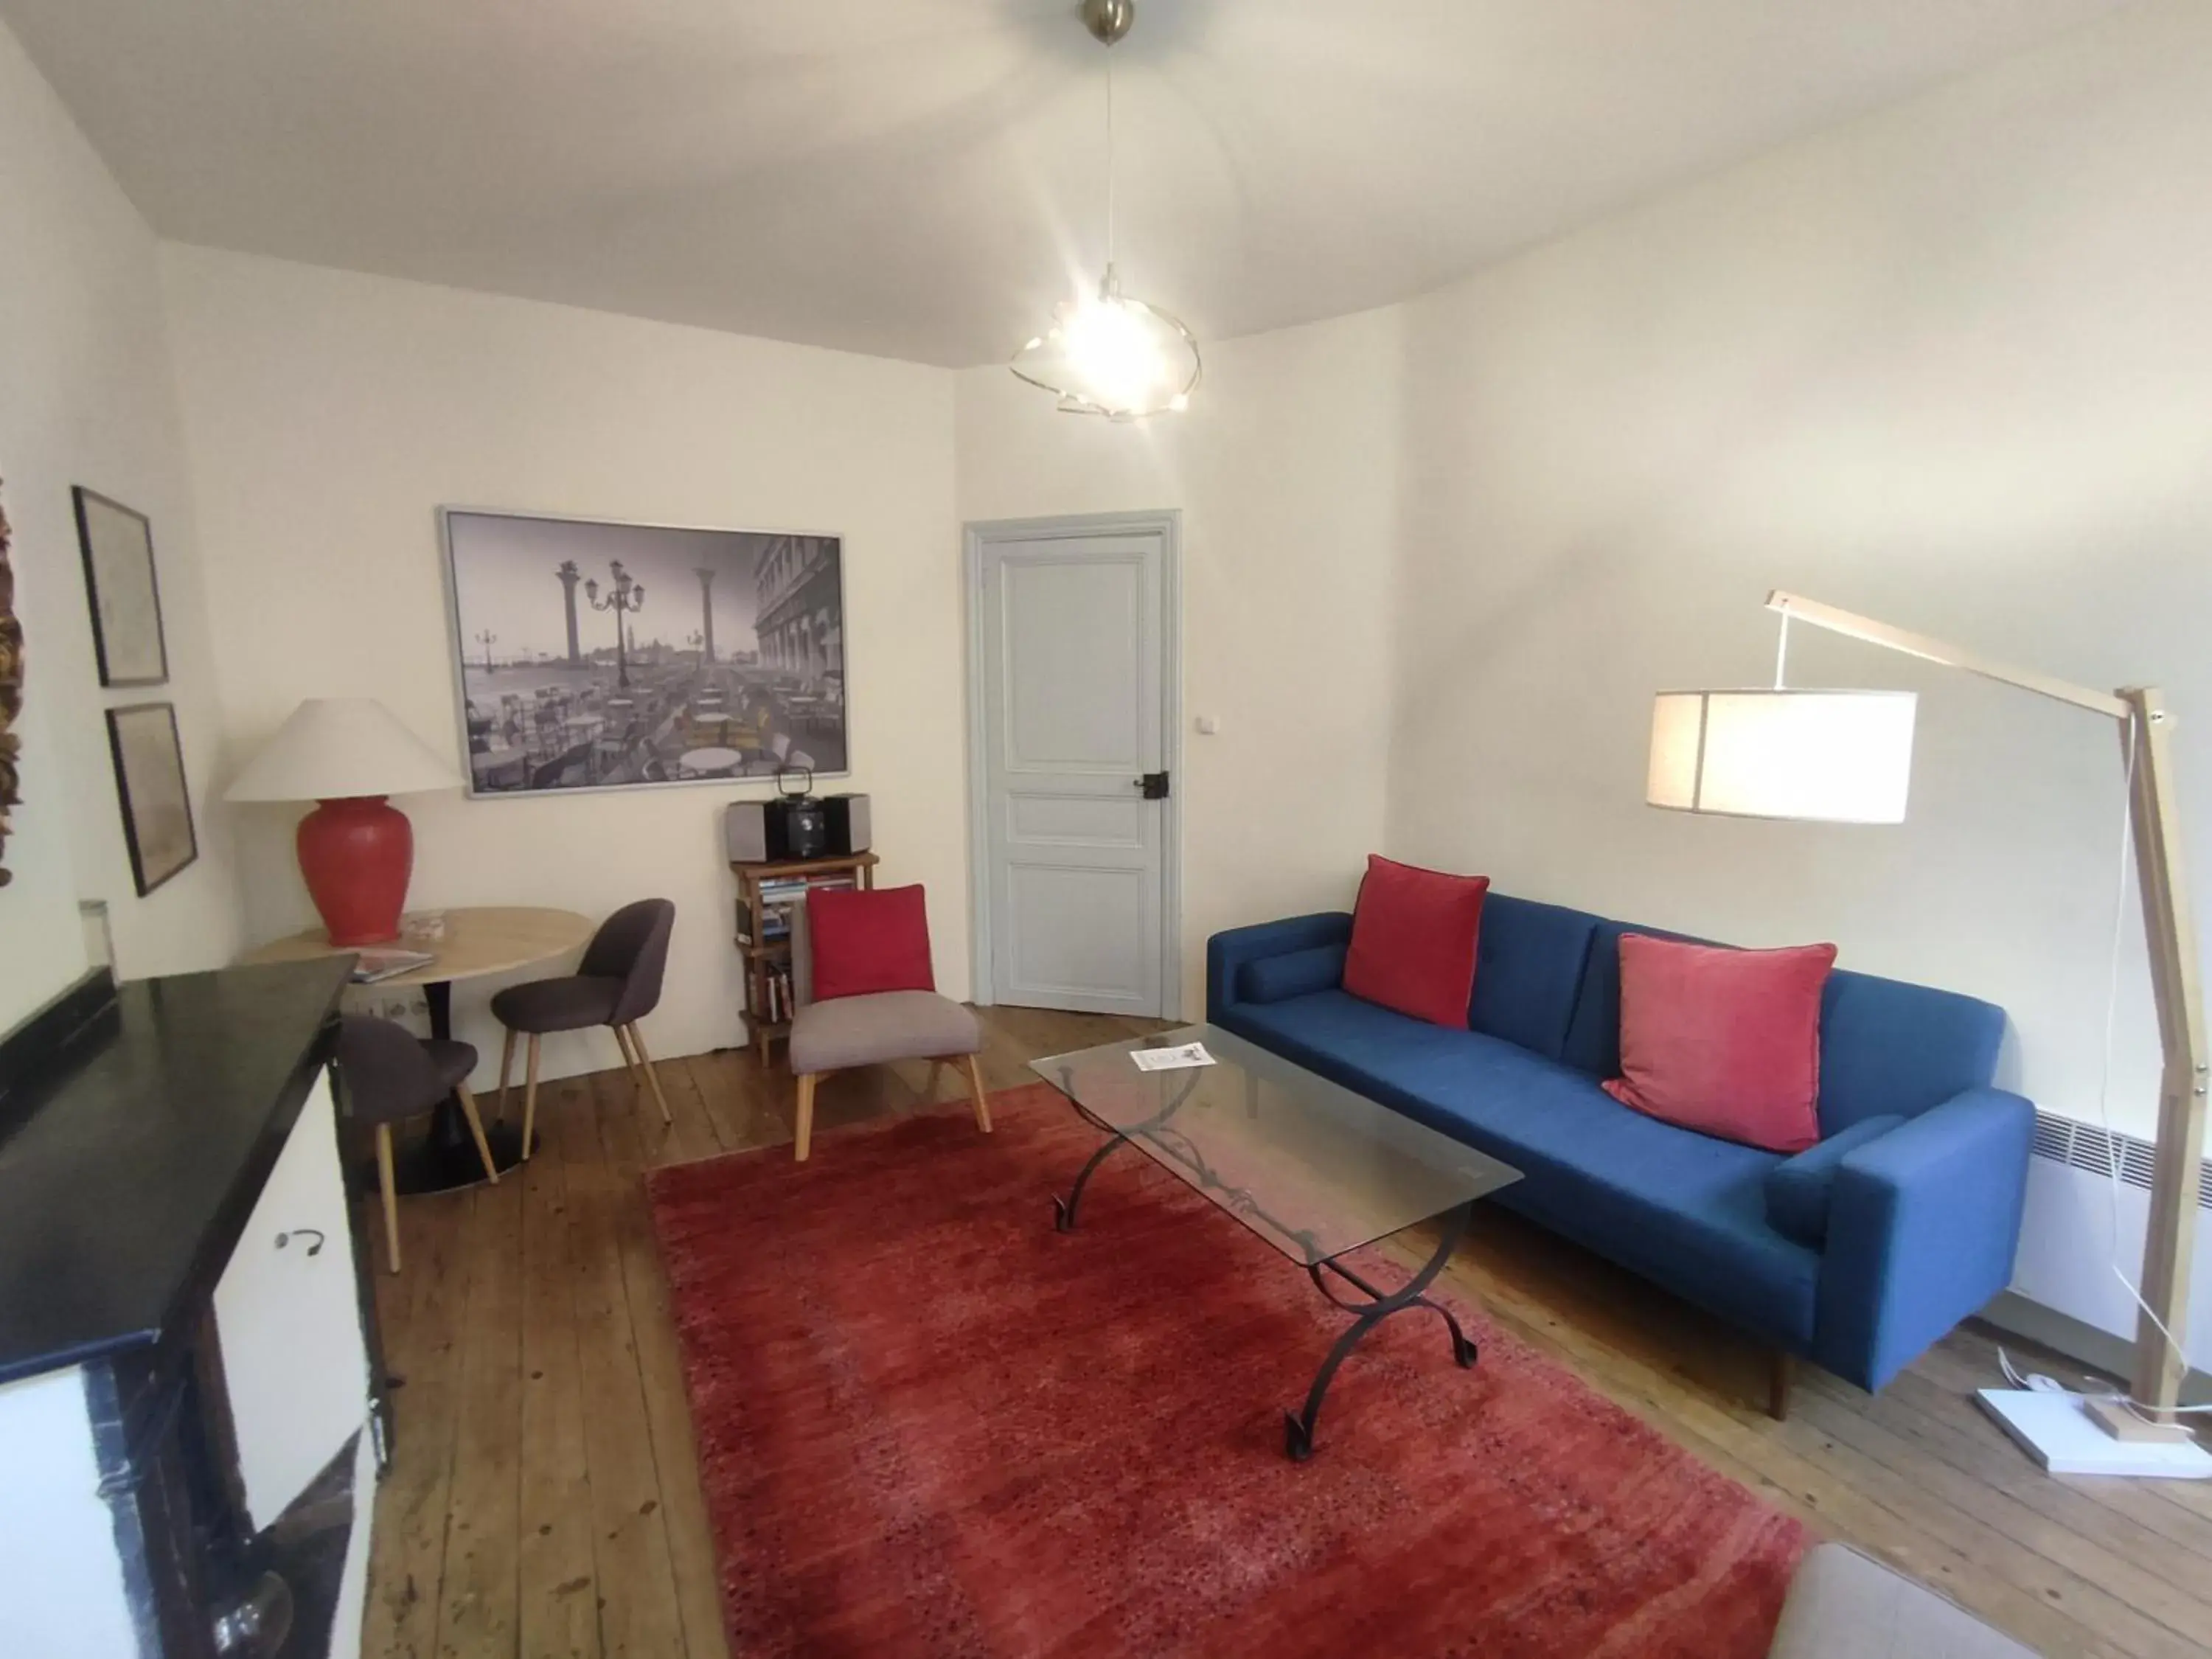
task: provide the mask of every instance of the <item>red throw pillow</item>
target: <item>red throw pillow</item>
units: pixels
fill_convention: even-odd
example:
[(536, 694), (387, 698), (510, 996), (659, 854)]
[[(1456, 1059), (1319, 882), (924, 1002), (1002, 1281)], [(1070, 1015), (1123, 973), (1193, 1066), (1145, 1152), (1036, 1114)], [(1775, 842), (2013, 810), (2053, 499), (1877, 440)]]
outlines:
[(817, 1000), (890, 991), (934, 989), (923, 886), (918, 884), (887, 890), (810, 889), (806, 897), (813, 997)]
[(1726, 1139), (1789, 1154), (1816, 1144), (1821, 994), (1838, 952), (1831, 943), (1772, 950), (1737, 950), (1626, 933), (1620, 938), (1621, 1078), (1602, 1085), (1620, 1103), (1664, 1121)]
[(1481, 908), (1490, 880), (1431, 871), (1370, 854), (1357, 900), (1353, 926), (1342, 977), (1343, 989), (1356, 996), (1441, 1026), (1467, 1028)]

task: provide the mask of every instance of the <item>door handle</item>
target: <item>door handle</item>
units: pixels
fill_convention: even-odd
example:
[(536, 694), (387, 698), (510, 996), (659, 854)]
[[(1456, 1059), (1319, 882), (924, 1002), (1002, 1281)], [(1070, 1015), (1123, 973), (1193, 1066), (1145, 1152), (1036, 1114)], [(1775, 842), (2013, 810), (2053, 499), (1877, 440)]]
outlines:
[(1146, 773), (1134, 781), (1146, 800), (1167, 799), (1170, 792), (1170, 776), (1167, 770)]

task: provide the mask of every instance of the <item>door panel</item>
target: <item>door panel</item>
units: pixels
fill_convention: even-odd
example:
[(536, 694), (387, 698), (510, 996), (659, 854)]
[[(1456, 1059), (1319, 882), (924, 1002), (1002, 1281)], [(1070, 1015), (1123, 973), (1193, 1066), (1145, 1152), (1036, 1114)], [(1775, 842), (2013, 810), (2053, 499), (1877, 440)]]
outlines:
[(981, 631), (992, 998), (1020, 1006), (1150, 1015), (1164, 1012), (1165, 803), (1141, 799), (1139, 776), (1166, 767), (1165, 539), (1161, 531), (1097, 531), (981, 542)]

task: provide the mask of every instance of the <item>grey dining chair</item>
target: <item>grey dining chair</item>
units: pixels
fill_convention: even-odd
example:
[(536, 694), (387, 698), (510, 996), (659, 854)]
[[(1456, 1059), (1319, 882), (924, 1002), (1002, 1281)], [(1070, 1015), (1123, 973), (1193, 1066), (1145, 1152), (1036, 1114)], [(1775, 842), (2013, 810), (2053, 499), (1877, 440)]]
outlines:
[(457, 1041), (418, 1038), (394, 1021), (359, 1015), (341, 1017), (337, 1058), (350, 1117), (373, 1126), (386, 1236), (388, 1268), (394, 1275), (402, 1270), (392, 1124), (432, 1112), (449, 1093), (457, 1096), (489, 1181), (500, 1179), (474, 1098), (466, 1084), (478, 1058), (474, 1046)]
[(522, 1155), (526, 1160), (532, 1153), (540, 1037), (546, 1034), (605, 1025), (611, 1028), (640, 1097), (648, 1085), (665, 1123), (673, 1119), (637, 1022), (655, 1008), (660, 997), (675, 912), (673, 902), (658, 898), (636, 901), (617, 910), (596, 930), (575, 974), (514, 985), (495, 994), (489, 1006), (507, 1029), (502, 1051), (497, 1111), (503, 1117), (517, 1033), (528, 1036)]

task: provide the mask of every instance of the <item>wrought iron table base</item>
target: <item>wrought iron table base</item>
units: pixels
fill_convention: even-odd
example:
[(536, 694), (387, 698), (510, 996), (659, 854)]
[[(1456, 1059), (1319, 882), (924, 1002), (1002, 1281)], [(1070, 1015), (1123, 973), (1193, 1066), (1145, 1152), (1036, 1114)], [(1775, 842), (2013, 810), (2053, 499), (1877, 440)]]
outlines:
[[(1301, 1412), (1285, 1412), (1285, 1451), (1293, 1462), (1307, 1462), (1315, 1449), (1314, 1433), (1320, 1410), (1336, 1371), (1365, 1334), (1392, 1315), (1410, 1307), (1425, 1307), (1441, 1316), (1449, 1329), (1455, 1362), (1463, 1369), (1473, 1367), (1479, 1357), (1477, 1346), (1464, 1333), (1452, 1312), (1424, 1294), (1449, 1261), (1470, 1222), (1475, 1200), (1470, 1200), (1444, 1213), (1438, 1244), (1428, 1261), (1400, 1290), (1387, 1293), (1337, 1260), (1310, 1260), (1316, 1246), (1309, 1232), (1284, 1226), (1243, 1191), (1226, 1187), (1180, 1133), (1162, 1132), (1195, 1088), (1195, 1079), (1158, 1114), (1143, 1123), (1120, 1129), (1099, 1123), (1112, 1132), (1087, 1160), (1066, 1196), (1053, 1195), (1056, 1231), (1073, 1231), (1081, 1200), (1093, 1172), (1120, 1146), (1139, 1135), (1147, 1136), (1195, 1172), (1204, 1190), (1231, 1192), (1236, 1201), (1224, 1207), (1262, 1219), (1285, 1237), (1306, 1246), (1310, 1257), (1307, 1270), (1317, 1290), (1335, 1306), (1356, 1316), (1353, 1324), (1339, 1337), (1317, 1371)], [(1349, 1301), (1332, 1289), (1324, 1273), (1335, 1275), (1366, 1298), (1365, 1302)], [(1073, 1081), (1063, 1079), (1063, 1091), (1073, 1101)]]
[[(1462, 1369), (1472, 1368), (1480, 1355), (1450, 1310), (1424, 1294), (1448, 1262), (1471, 1220), (1474, 1202), (1468, 1200), (1445, 1215), (1437, 1246), (1426, 1264), (1399, 1291), (1386, 1293), (1334, 1259), (1309, 1265), (1308, 1271), (1317, 1289), (1335, 1306), (1356, 1314), (1354, 1323), (1340, 1336), (1317, 1371), (1301, 1412), (1285, 1412), (1285, 1451), (1294, 1462), (1306, 1462), (1315, 1450), (1315, 1431), (1322, 1406), (1338, 1368), (1369, 1331), (1395, 1313), (1413, 1307), (1425, 1307), (1441, 1316), (1449, 1331), (1455, 1362)], [(1369, 1299), (1364, 1304), (1348, 1301), (1334, 1292), (1323, 1275), (1326, 1271), (1346, 1281)]]

